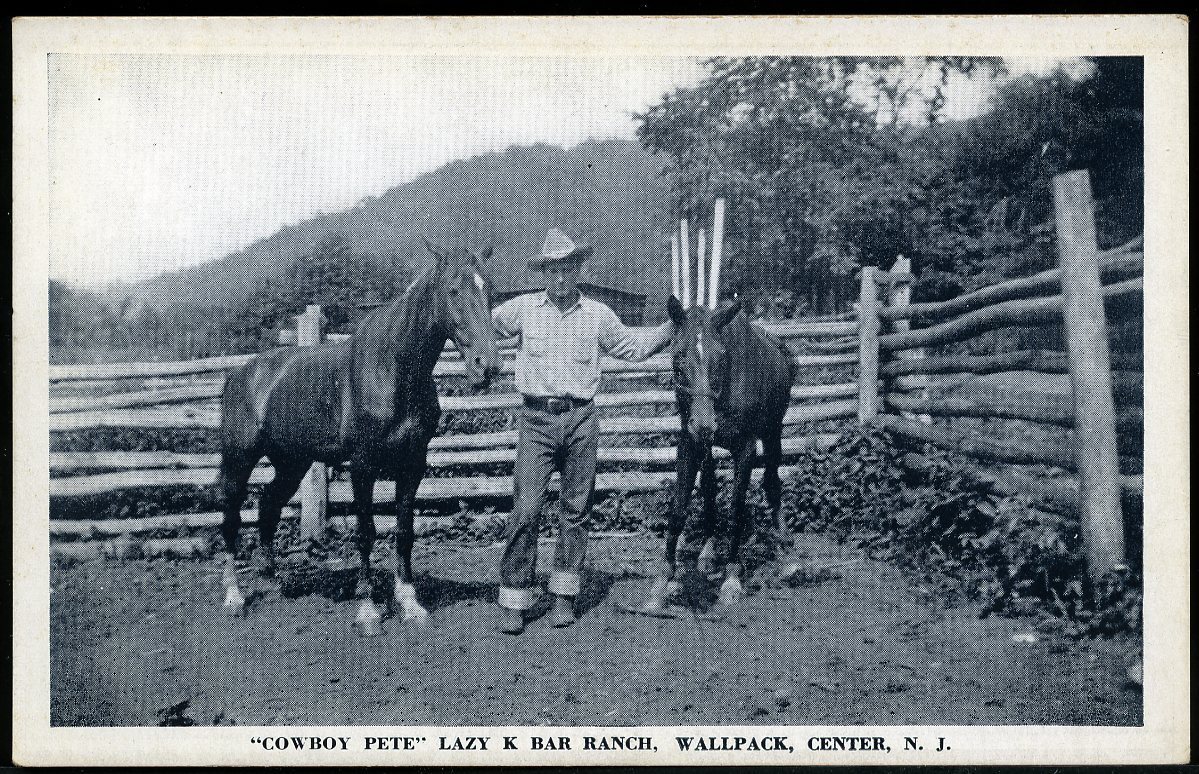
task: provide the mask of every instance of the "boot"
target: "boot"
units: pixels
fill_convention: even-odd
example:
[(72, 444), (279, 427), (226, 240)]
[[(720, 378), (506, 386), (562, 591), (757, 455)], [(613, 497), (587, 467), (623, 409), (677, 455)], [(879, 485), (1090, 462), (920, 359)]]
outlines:
[(556, 596), (554, 609), (552, 615), (552, 623), (554, 627), (562, 628), (569, 626), (574, 623), (576, 619), (573, 608), (573, 598), (562, 596)]
[(506, 608), (501, 606), (500, 608), (500, 616), (497, 628), (500, 632), (508, 634), (517, 635), (522, 634), (525, 624), (523, 611)]

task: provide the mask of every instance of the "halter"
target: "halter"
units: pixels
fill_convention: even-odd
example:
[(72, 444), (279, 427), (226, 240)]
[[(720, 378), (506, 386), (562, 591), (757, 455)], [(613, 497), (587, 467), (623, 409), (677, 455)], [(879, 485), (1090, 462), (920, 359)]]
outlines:
[(672, 379), (672, 385), (674, 389), (692, 396), (707, 397), (715, 401), (718, 397), (716, 393), (711, 390), (698, 390), (681, 384), (676, 380)]

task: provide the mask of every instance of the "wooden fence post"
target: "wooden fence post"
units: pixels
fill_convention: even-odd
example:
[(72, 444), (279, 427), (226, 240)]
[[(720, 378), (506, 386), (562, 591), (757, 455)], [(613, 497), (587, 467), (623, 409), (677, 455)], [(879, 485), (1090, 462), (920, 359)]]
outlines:
[[(328, 482), (326, 466), (322, 463), (314, 463), (305, 476), (300, 486), (301, 500), (301, 535), (305, 538), (322, 535), (325, 529), (328, 497)], [(308, 305), (305, 312), (297, 317), (297, 346), (315, 346), (323, 340), (325, 321), (320, 305)]]
[[(902, 307), (910, 304), (912, 285), (910, 280), (899, 280), (889, 285), (888, 306), (895, 307)], [(928, 396), (927, 386), (929, 381), (927, 375), (897, 376), (892, 383), (899, 387), (918, 390), (919, 399), (926, 400)], [(895, 275), (909, 274), (911, 270), (911, 260), (900, 254), (896, 259), (890, 271)], [(910, 321), (906, 318), (893, 320), (892, 332), (907, 332), (910, 328)], [(914, 359), (923, 359), (927, 355), (924, 348), (909, 350), (905, 356)], [(931, 416), (925, 414), (915, 415), (904, 414), (927, 424), (931, 422)], [(889, 384), (885, 380), (884, 385)]]
[(878, 313), (878, 294), (875, 277), (875, 266), (863, 266), (861, 272), (861, 288), (858, 308), (859, 332), (858, 420), (860, 424), (864, 424), (876, 417), (879, 411), (878, 372), (879, 368), (879, 337), (880, 319)]
[(1057, 241), (1062, 277), (1063, 315), (1069, 371), (1074, 390), (1074, 456), (1079, 476), (1079, 512), (1089, 574), (1093, 583), (1125, 561), (1118, 456), (1109, 346), (1104, 305), (1104, 293), (1098, 266), (1098, 252), (1091, 185), (1087, 170), (1078, 170), (1054, 176), (1053, 187)]

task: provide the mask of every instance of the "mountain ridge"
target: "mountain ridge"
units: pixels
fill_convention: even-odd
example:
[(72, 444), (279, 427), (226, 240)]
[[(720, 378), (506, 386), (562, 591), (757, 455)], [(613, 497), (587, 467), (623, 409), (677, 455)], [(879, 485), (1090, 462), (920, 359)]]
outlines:
[(251, 295), (259, 284), (279, 280), (293, 263), (311, 254), (323, 241), (337, 234), (347, 239), (354, 253), (374, 257), (402, 272), (429, 261), (421, 237), (445, 248), (480, 250), (490, 242), (494, 253), (485, 268), (500, 292), (528, 287), (536, 281), (526, 273), (526, 259), (538, 251), (546, 230), (553, 225), (595, 248), (587, 276), (595, 283), (656, 297), (665, 295), (669, 259), (664, 240), (669, 228), (669, 184), (663, 174), (666, 162), (631, 140), (590, 140), (568, 149), (544, 144), (517, 146), (452, 162), (338, 212), (322, 214), (284, 227), (244, 248), (194, 266), (149, 278), (129, 286), (133, 294), (157, 306), (178, 301), (228, 306)]

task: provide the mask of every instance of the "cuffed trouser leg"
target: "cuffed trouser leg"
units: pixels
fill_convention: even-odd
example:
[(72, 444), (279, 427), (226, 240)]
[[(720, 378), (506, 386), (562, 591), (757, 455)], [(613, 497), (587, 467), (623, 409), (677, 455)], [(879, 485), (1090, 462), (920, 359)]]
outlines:
[(598, 439), (598, 422), (594, 406), (589, 405), (561, 415), (566, 421), (564, 427), (561, 479), (561, 514), (553, 566), (549, 586), (551, 592), (560, 596), (577, 596), (580, 588), (580, 575), (585, 559), (588, 523), (593, 503)]
[(502, 607), (512, 610), (524, 611), (530, 609), (534, 603), (534, 596), (532, 588), (512, 588), (501, 585), (498, 595), (498, 604)]
[(518, 447), (513, 479), (514, 483), (513, 510), (508, 523), (508, 538), (500, 563), (501, 586), (498, 601), (500, 605), (509, 609), (526, 610), (533, 605), (533, 588), (536, 576), (537, 546), (541, 513), (547, 500), (547, 491), (558, 443), (556, 439), (551, 415), (522, 408), (518, 423)]
[(581, 584), (580, 579), (580, 574), (576, 572), (553, 570), (550, 575), (549, 579), (548, 588), (551, 593), (558, 596), (573, 597), (579, 594)]

